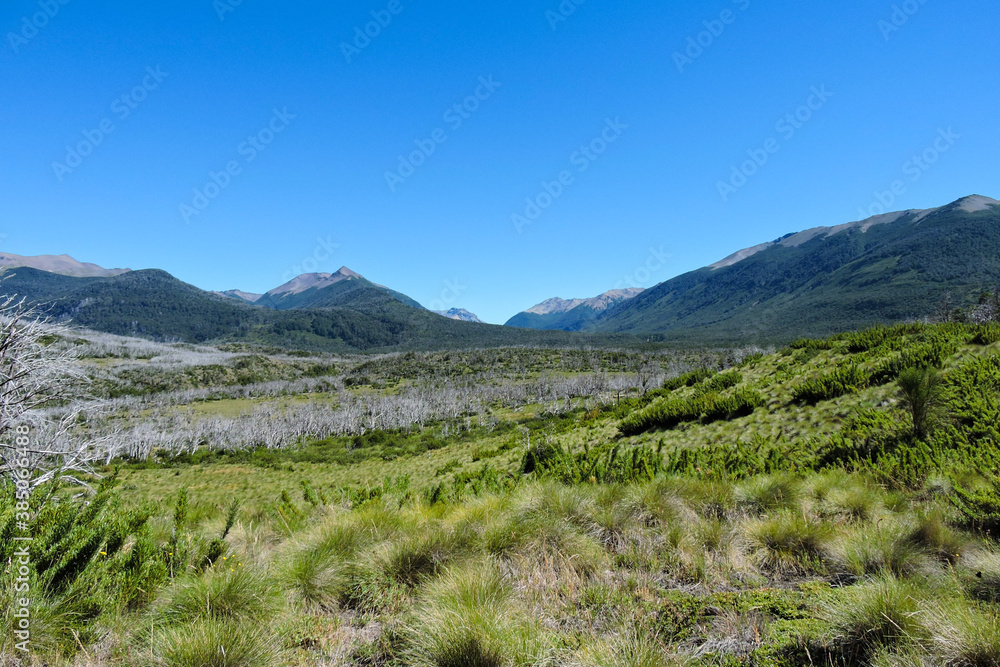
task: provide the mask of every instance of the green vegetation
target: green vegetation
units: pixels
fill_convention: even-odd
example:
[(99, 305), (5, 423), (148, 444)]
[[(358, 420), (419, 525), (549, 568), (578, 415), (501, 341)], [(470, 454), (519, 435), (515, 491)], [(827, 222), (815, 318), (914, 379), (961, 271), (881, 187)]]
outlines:
[[(969, 213), (948, 205), (926, 215), (914, 211), (888, 223), (845, 229), (830, 235), (808, 231), (787, 238), (732, 265), (716, 269), (705, 268), (675, 277), (647, 290), (641, 296), (610, 311), (596, 321), (594, 331), (642, 334), (652, 338), (694, 345), (784, 343), (805, 337), (822, 338), (844, 331), (932, 316), (942, 319), (968, 320), (980, 309), (996, 308), (996, 283), (1000, 270), (1000, 209)], [(983, 331), (983, 341), (997, 341), (995, 328)]]
[[(151, 367), (149, 376), (111, 371), (106, 356), (90, 359), (109, 396), (117, 383), (143, 389), (118, 395), (186, 420), (205, 442), (171, 451), (120, 451), (89, 477), (94, 493), (49, 483), (33, 493), (32, 631), (35, 665), (374, 665), (759, 666), (923, 664), (1000, 665), (1000, 343), (987, 343), (975, 324), (891, 326), (794, 344), (776, 353), (643, 357), (616, 351), (505, 350), (330, 359), (235, 354), (210, 369)], [(287, 417), (296, 401), (314, 402), (320, 415), (362, 401), (388, 412), (435, 391), (455, 398), (394, 428), (370, 427), (381, 412), (359, 410), (352, 431), (321, 437), (302, 434), (284, 446), (222, 447), (198, 425), (219, 417), (192, 411), (169, 387), (199, 374), (224, 388), (240, 380), (323, 383), (322, 395), (253, 397), (264, 422)], [(0, 497), (0, 556), (10, 563), (16, 509), (10, 487)], [(15, 570), (9, 566), (0, 573), (0, 620), (10, 627)], [(801, 393), (810, 381), (838, 388), (819, 397)], [(5, 626), (0, 653), (14, 652)]]
[(33, 303), (45, 304), (45, 313), (56, 319), (71, 318), (75, 325), (122, 336), (139, 336), (161, 341), (236, 343), (258, 349), (267, 347), (340, 353), (514, 346), (519, 345), (576, 347), (638, 345), (639, 340), (627, 335), (592, 336), (562, 332), (543, 332), (453, 321), (422, 309), (407, 297), (362, 280), (341, 282), (323, 290), (308, 290), (285, 306), (303, 309), (276, 310), (203, 291), (158, 270), (136, 271), (109, 278), (50, 277), (44, 271), (21, 267), (4, 281), (5, 294), (17, 294)]

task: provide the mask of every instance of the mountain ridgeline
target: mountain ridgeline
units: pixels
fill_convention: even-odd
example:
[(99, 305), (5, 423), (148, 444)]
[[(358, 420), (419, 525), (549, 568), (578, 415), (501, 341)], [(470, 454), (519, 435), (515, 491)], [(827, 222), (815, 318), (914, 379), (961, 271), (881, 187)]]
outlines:
[(614, 346), (633, 345), (634, 339), (627, 335), (591, 337), (563, 332), (536, 332), (450, 319), (421, 308), (411, 299), (354, 275), (319, 286), (308, 276), (292, 290), (287, 289), (263, 295), (254, 304), (239, 296), (203, 291), (159, 270), (134, 271), (109, 277), (78, 278), (23, 266), (5, 270), (2, 293), (22, 296), (54, 320), (119, 335), (140, 336), (168, 342), (212, 343), (242, 343), (261, 346), (346, 353), (514, 346), (562, 347), (592, 345)]
[(591, 327), (596, 319), (609, 308), (635, 297), (644, 291), (640, 288), (628, 288), (610, 291), (590, 299), (576, 299), (566, 300), (559, 298), (549, 299), (515, 316), (506, 322), (506, 326), (543, 330), (581, 331)]
[(305, 274), (262, 295), (235, 290), (219, 293), (203, 291), (159, 270), (104, 269), (62, 256), (25, 257), (0, 254), (1, 293), (27, 298), (55, 319), (110, 333), (196, 343), (238, 343), (350, 353), (508, 346), (633, 346), (643, 343), (703, 346), (786, 342), (799, 337), (819, 337), (875, 324), (922, 319), (935, 314), (941, 303), (963, 308), (1000, 285), (1000, 201), (973, 195), (939, 208), (898, 212), (833, 227), (817, 227), (743, 250), (713, 265), (674, 278), (648, 289), (614, 290), (593, 299), (551, 299), (513, 317), (504, 327), (482, 324), (468, 311), (431, 312), (404, 294), (372, 282), (345, 267), (332, 274)]
[(816, 228), (787, 236), (711, 266), (670, 279), (607, 311), (595, 323), (595, 332), (626, 332), (668, 340), (706, 343), (779, 342), (801, 337), (823, 336), (876, 324), (924, 318), (934, 314), (939, 303), (950, 301), (957, 305), (970, 305), (984, 292), (1000, 286), (1000, 202), (981, 196), (971, 196), (940, 208), (893, 213), (835, 227)]
[(507, 325), (544, 329), (635, 334), (646, 339), (693, 344), (783, 343), (798, 337), (822, 337), (839, 331), (932, 316), (940, 303), (952, 302), (956, 307), (972, 304), (985, 291), (995, 291), (1000, 283), (1000, 203), (986, 197), (972, 195), (940, 208), (892, 213), (834, 227), (816, 227), (740, 251), (708, 267), (679, 276), (625, 299), (620, 299), (595, 313), (586, 300), (549, 300), (512, 318)]

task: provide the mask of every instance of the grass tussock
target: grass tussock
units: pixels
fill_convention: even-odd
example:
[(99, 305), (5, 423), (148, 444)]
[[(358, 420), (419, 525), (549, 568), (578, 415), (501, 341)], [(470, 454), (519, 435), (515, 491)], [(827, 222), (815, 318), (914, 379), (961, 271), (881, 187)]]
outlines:
[(830, 609), (829, 619), (832, 626), (831, 640), (837, 655), (848, 664), (867, 664), (882, 652), (896, 653), (924, 648), (930, 640), (927, 611), (928, 607), (925, 593), (913, 583), (886, 575), (853, 590)]
[(181, 627), (171, 627), (153, 633), (154, 657), (150, 664), (159, 667), (269, 667), (283, 664), (281, 648), (272, 631), (266, 626), (228, 620), (203, 619)]
[(452, 571), (429, 585), (421, 601), (412, 614), (406, 629), (406, 648), (404, 652), (406, 663), (418, 667), (509, 667), (535, 665), (553, 651), (550, 638), (515, 605), (511, 588), (498, 571), (487, 563)]

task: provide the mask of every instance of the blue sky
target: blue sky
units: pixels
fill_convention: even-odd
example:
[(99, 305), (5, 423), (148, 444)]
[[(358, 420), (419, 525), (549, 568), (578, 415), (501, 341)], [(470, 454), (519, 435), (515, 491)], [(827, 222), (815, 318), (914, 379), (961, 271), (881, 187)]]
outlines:
[(0, 250), (27, 255), (64, 253), (106, 266), (162, 269), (203, 289), (267, 291), (298, 270), (332, 271), (344, 265), (430, 305), (467, 308), (496, 324), (550, 296), (580, 297), (631, 284), (646, 287), (788, 232), (858, 219), (867, 212), (935, 206), (974, 193), (999, 197), (1000, 8), (993, 0), (806, 3), (783, 0), (653, 1), (512, 0), (491, 5), (423, 0), (268, 3), (257, 0), (181, 0), (168, 4), (19, 0), (5, 3), (0, 20), (0, 186), (3, 196)]

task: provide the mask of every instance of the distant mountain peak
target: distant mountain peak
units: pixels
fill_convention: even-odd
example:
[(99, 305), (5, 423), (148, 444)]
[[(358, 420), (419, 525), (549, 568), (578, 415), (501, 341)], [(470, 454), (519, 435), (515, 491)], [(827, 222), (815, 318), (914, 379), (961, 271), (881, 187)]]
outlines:
[(26, 267), (66, 276), (85, 278), (94, 277), (111, 277), (130, 272), (130, 269), (105, 269), (95, 264), (80, 262), (66, 254), (56, 255), (22, 256), (9, 253), (0, 253), (0, 270), (19, 267)]
[(362, 279), (364, 277), (345, 266), (334, 273), (310, 273), (300, 275), (288, 282), (268, 292), (270, 296), (297, 294), (313, 288), (321, 289), (345, 280)]
[(640, 288), (613, 289), (596, 297), (585, 299), (587, 298), (564, 299), (556, 297), (542, 302), (525, 311), (530, 314), (545, 315), (564, 313), (581, 306), (586, 306), (596, 311), (600, 312), (621, 301), (635, 297), (644, 290)]
[(364, 278), (356, 272), (345, 266), (342, 266), (334, 275), (342, 276), (348, 278)]
[(587, 326), (598, 316), (614, 306), (637, 296), (645, 290), (641, 288), (613, 289), (596, 297), (585, 299), (572, 299), (552, 298), (516, 315), (509, 320), (505, 325), (522, 328), (547, 329), (578, 331)]
[(216, 294), (232, 298), (249, 303), (254, 303), (262, 298), (262, 294), (250, 293), (235, 289), (221, 292), (213, 292)]
[(977, 212), (987, 210), (991, 207), (1000, 205), (1000, 201), (981, 195), (973, 195), (962, 198), (951, 205), (956, 206), (962, 210), (968, 212)]
[(457, 308), (453, 308), (446, 311), (431, 311), (449, 319), (468, 322), (483, 323), (479, 317), (465, 309)]

